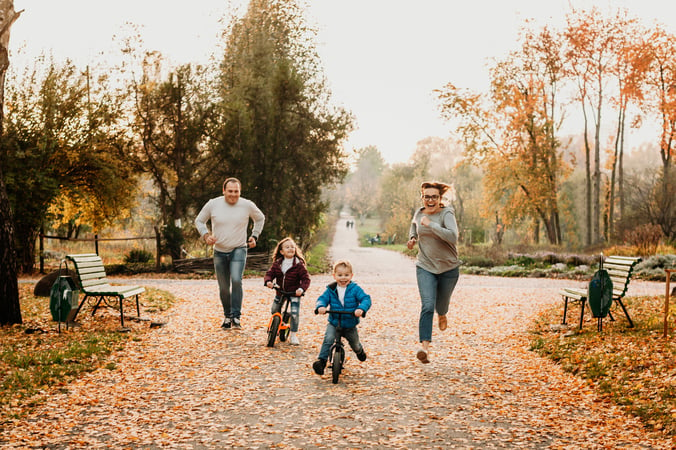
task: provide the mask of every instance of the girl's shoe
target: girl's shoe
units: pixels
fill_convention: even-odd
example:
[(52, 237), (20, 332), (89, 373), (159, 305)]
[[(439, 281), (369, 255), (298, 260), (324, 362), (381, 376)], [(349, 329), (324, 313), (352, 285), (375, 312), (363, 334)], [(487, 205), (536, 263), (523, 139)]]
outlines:
[(289, 335), (289, 341), (290, 345), (298, 345), (300, 344), (299, 341), (298, 337), (297, 337), (295, 332), (291, 332)]
[(416, 357), (423, 363), (426, 364), (430, 362), (428, 356), (428, 352), (425, 350), (421, 348), (422, 349), (418, 350)]

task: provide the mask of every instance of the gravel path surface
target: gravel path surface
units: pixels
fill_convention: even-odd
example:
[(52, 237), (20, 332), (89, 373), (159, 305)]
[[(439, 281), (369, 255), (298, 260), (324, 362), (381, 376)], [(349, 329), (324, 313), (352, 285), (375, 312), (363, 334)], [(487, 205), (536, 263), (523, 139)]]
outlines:
[[(413, 260), (385, 250), (357, 247), (356, 232), (338, 224), (332, 254), (334, 258), (348, 258), (354, 263), (355, 279), (373, 298), (373, 309), (360, 326), (360, 334), (369, 358), (361, 364), (352, 354), (338, 385), (333, 385), (328, 375), (319, 378), (310, 368), (321, 344), (326, 318), (313, 315), (314, 301), (332, 278), (316, 275), (302, 305), (299, 347), (278, 343), (275, 348), (264, 347), (272, 293), (257, 279), (246, 279), (242, 331), (221, 331), (222, 314), (215, 281), (141, 280), (146, 285), (169, 290), (184, 300), (165, 318), (167, 325), (130, 344), (112, 371), (103, 369), (73, 382), (67, 392), (57, 393), (29, 417), (0, 434), (0, 444), (12, 448), (334, 448), (672, 448), (673, 443), (649, 437), (638, 422), (590, 390), (585, 383), (527, 350), (526, 326), (541, 307), (562, 302), (557, 292), (560, 287), (578, 283), (561, 280), (461, 276), (450, 305), (448, 331), (434, 330), (430, 365), (423, 365), (415, 359), (419, 305)], [(662, 295), (663, 287), (660, 283), (632, 282), (629, 295)]]

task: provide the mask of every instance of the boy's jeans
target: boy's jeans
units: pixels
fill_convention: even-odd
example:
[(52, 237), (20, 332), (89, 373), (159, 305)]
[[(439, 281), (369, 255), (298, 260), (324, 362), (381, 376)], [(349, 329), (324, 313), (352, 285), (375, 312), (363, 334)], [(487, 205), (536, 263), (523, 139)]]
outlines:
[(216, 276), (218, 281), (220, 298), (223, 308), (225, 317), (230, 318), (239, 318), (241, 314), (242, 300), (243, 296), (242, 279), (247, 255), (247, 251), (246, 247), (239, 247), (227, 253), (214, 250), (214, 265)]
[(434, 274), (416, 266), (416, 273), (418, 286), (421, 299), (421, 310), (419, 322), (419, 341), (432, 341), (432, 333), (434, 314), (435, 310), (440, 315), (445, 315), (448, 311), (450, 298), (458, 280), (459, 274), (459, 267), (440, 274)]
[[(328, 360), (330, 348), (335, 341), (336, 335), (336, 327), (329, 322), (327, 326), (324, 338), (318, 358), (324, 360)], [(355, 353), (359, 353), (362, 349), (358, 334), (357, 327), (350, 328), (343, 328), (343, 335), (347, 340), (350, 346)]]

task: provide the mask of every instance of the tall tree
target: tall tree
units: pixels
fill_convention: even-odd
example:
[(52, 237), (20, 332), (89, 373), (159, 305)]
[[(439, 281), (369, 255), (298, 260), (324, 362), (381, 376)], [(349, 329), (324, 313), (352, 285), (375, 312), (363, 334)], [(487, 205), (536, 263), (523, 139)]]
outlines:
[[(203, 191), (212, 168), (217, 162), (211, 158), (209, 132), (214, 120), (214, 103), (211, 99), (211, 89), (206, 68), (199, 66), (183, 65), (164, 75), (161, 56), (153, 52), (147, 52), (141, 62), (141, 74), (138, 80), (132, 77), (129, 84), (130, 98), (134, 100), (131, 128), (135, 137), (127, 154), (136, 171), (148, 173), (159, 191), (157, 202), (161, 213), (157, 224), (166, 227), (166, 238), (181, 240), (181, 230), (174, 225), (188, 218), (189, 212), (199, 207), (194, 195)], [(180, 245), (168, 245), (174, 259), (181, 257)]]
[[(18, 291), (17, 262), (14, 246), (14, 234), (13, 217), (5, 186), (2, 165), (0, 165), (0, 325), (22, 323)], [(9, 56), (8, 49), (11, 25), (16, 21), (21, 13), (14, 10), (13, 0), (0, 0), (0, 139), (4, 133), (4, 91), (6, 74), (9, 67)]]
[(640, 77), (642, 106), (648, 115), (659, 118), (660, 125), (660, 135), (659, 148), (662, 165), (662, 187), (655, 194), (661, 212), (657, 219), (657, 223), (662, 227), (662, 232), (672, 240), (676, 234), (676, 207), (673, 193), (676, 189), (673, 170), (673, 159), (676, 148), (676, 36), (668, 32), (662, 26), (655, 26), (650, 33), (646, 34), (638, 47), (634, 61), (635, 65), (636, 75)]
[(364, 217), (375, 212), (378, 206), (380, 179), (386, 164), (379, 150), (374, 146), (370, 146), (357, 150), (357, 160), (354, 168), (345, 180), (346, 196), (346, 201), (354, 212), (360, 217)]
[[(313, 41), (315, 32), (306, 25), (301, 8), (292, 0), (252, 0), (245, 15), (232, 23), (226, 34), (225, 54), (221, 64), (220, 86), (221, 110), (221, 129), (215, 137), (219, 142), (218, 152), (224, 162), (211, 172), (222, 176), (236, 176), (243, 181), (243, 195), (255, 201), (266, 215), (266, 225), (259, 243), (264, 249), (284, 235), (293, 235), (302, 242), (312, 233), (327, 205), (321, 199), (322, 186), (343, 180), (347, 167), (342, 145), (352, 128), (352, 116), (342, 109), (333, 107)], [(205, 195), (212, 196), (220, 190), (219, 184)]]
[[(616, 41), (621, 30), (617, 27), (617, 23), (603, 16), (597, 8), (584, 11), (574, 11), (567, 16), (567, 23), (564, 33), (567, 44), (566, 56), (568, 69), (571, 77), (576, 81), (578, 88), (577, 100), (583, 112), (586, 180), (587, 245), (599, 242), (601, 238), (600, 218), (601, 214), (600, 198), (601, 174), (601, 137), (602, 115), (608, 82), (615, 64)], [(593, 175), (591, 171), (591, 147), (588, 140), (589, 115), (593, 122), (594, 134), (593, 157)]]
[(123, 131), (118, 128), (121, 115), (116, 103), (106, 89), (106, 75), (101, 75), (90, 87), (88, 72), (79, 70), (70, 61), (60, 65), (43, 59), (36, 62), (36, 66), (13, 78), (8, 88), (6, 100), (13, 105), (5, 117), (4, 135), (0, 144), (0, 163), (3, 167), (8, 196), (13, 207), (19, 265), (20, 271), (31, 273), (35, 262), (35, 243), (40, 228), (49, 221), (48, 212), (50, 205), (63, 192), (76, 204), (92, 204), (97, 212), (93, 226), (98, 230), (114, 221), (119, 213), (132, 204), (135, 181), (129, 167), (121, 162), (118, 156), (124, 138)]
[(461, 92), (450, 83), (440, 93), (442, 116), (461, 120), (457, 131), (464, 137), (468, 154), (485, 169), (484, 181), (488, 198), (487, 214), (499, 209), (506, 224), (529, 217), (534, 221), (534, 236), (538, 237), (539, 223), (543, 223), (548, 240), (554, 244), (562, 243), (558, 201), (559, 184), (565, 172), (556, 132), (559, 125), (556, 115), (559, 109), (556, 97), (557, 89), (562, 73), (559, 41), (551, 31), (545, 28), (537, 34), (525, 33), (521, 50), (513, 53), (505, 60), (495, 65), (491, 71), (491, 98)]

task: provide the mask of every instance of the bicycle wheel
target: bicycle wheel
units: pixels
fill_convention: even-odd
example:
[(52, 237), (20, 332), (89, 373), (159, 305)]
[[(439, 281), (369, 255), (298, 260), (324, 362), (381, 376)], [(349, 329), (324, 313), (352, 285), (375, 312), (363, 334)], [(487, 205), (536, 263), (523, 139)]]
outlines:
[(274, 347), (275, 340), (277, 335), (280, 322), (280, 318), (279, 315), (274, 315), (272, 319), (269, 327), (268, 332), (267, 347)]
[(285, 328), (280, 330), (279, 333), (279, 338), (281, 342), (285, 342), (287, 340), (290, 330), (289, 326)]
[(333, 384), (337, 384), (339, 379), (340, 373), (341, 373), (344, 359), (344, 348), (340, 347), (334, 350), (332, 361), (332, 380)]

